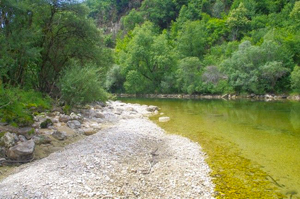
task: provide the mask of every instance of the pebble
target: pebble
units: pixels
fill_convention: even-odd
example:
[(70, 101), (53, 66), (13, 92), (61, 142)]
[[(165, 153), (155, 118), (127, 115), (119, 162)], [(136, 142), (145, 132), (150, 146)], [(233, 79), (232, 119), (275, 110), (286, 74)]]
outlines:
[[(151, 107), (151, 112), (147, 111), (148, 106), (142, 106), (135, 104), (128, 104), (117, 102), (109, 102), (103, 109), (106, 121), (112, 122), (112, 126), (104, 128), (97, 133), (75, 143), (67, 146), (63, 150), (56, 152), (45, 158), (26, 165), (25, 168), (1, 181), (0, 186), (1, 198), (12, 198), (11, 193), (15, 193), (15, 198), (56, 198), (155, 198), (213, 198), (214, 186), (209, 175), (210, 170), (205, 161), (205, 155), (198, 144), (179, 136), (165, 134), (163, 130), (153, 123), (147, 117), (154, 114), (159, 114), (157, 108)], [(137, 113), (128, 117), (122, 117), (130, 114), (134, 109)], [(84, 118), (85, 122), (96, 124), (92, 120)], [(150, 154), (156, 150), (156, 157)], [(118, 115), (114, 114), (114, 110), (118, 110)], [(98, 107), (92, 111), (99, 111)]]

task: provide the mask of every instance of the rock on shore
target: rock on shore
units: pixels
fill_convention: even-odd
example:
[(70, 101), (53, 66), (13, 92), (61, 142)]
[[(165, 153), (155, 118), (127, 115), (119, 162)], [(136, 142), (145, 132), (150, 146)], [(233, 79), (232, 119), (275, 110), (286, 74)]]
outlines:
[(112, 107), (111, 111), (103, 114), (106, 118), (111, 117), (116, 124), (84, 139), (66, 147), (61, 151), (56, 152), (47, 157), (24, 166), (24, 168), (0, 182), (0, 188), (1, 198), (212, 198), (214, 187), (209, 176), (210, 170), (204, 159), (205, 155), (198, 144), (192, 142), (186, 138), (174, 135), (168, 135), (146, 117), (153, 114), (147, 106), (111, 102), (108, 106)]

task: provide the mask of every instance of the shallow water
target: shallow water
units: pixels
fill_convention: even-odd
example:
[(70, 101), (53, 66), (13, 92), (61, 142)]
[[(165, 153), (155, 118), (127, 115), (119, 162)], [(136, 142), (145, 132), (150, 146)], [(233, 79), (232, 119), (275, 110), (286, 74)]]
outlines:
[(158, 123), (158, 116), (151, 118), (156, 122), (169, 133), (177, 134), (185, 136), (199, 143), (208, 155), (207, 161), (213, 171), (211, 174), (216, 185), (216, 198), (300, 198), (300, 102), (278, 102), (248, 101), (244, 100), (236, 101), (214, 100), (181, 100), (159, 99), (121, 99), (125, 102), (136, 103), (159, 106), (164, 115), (170, 117), (172, 121), (165, 123)]

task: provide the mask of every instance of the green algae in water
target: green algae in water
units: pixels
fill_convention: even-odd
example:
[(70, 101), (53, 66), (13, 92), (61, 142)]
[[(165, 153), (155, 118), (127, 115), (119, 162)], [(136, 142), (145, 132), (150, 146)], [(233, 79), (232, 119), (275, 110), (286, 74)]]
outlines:
[[(171, 117), (171, 121), (167, 123), (157, 123), (168, 132), (185, 136), (199, 143), (208, 155), (207, 161), (213, 171), (211, 175), (216, 186), (215, 190), (217, 198), (300, 198), (300, 170), (300, 103), (284, 102), (262, 102), (240, 101), (202, 100), (171, 100), (161, 99), (157, 100), (149, 99), (137, 99), (123, 100), (124, 101), (159, 106), (166, 116)], [(157, 121), (157, 117), (152, 117), (153, 121)]]

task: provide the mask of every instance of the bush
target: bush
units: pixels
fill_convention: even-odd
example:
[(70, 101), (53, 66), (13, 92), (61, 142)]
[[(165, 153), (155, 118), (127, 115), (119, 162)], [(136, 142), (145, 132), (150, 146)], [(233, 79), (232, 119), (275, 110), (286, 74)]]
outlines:
[(300, 93), (300, 68), (299, 66), (295, 66), (295, 67), (292, 73), (291, 74), (291, 83), (292, 87), (295, 91)]
[(2, 85), (0, 80), (0, 116), (1, 122), (7, 122), (16, 126), (27, 126), (33, 124), (33, 119), (32, 112), (41, 111), (51, 108), (51, 100), (48, 96), (44, 97), (41, 93), (31, 90), (26, 91), (18, 88), (9, 87), (5, 87)]
[(99, 100), (104, 102), (107, 98), (107, 94), (102, 87), (102, 83), (99, 78), (100, 76), (100, 69), (92, 65), (88, 65), (83, 67), (76, 63), (71, 67), (66, 68), (60, 78), (59, 82), (59, 86), (61, 93), (61, 99), (65, 101), (68, 105), (84, 104)]

